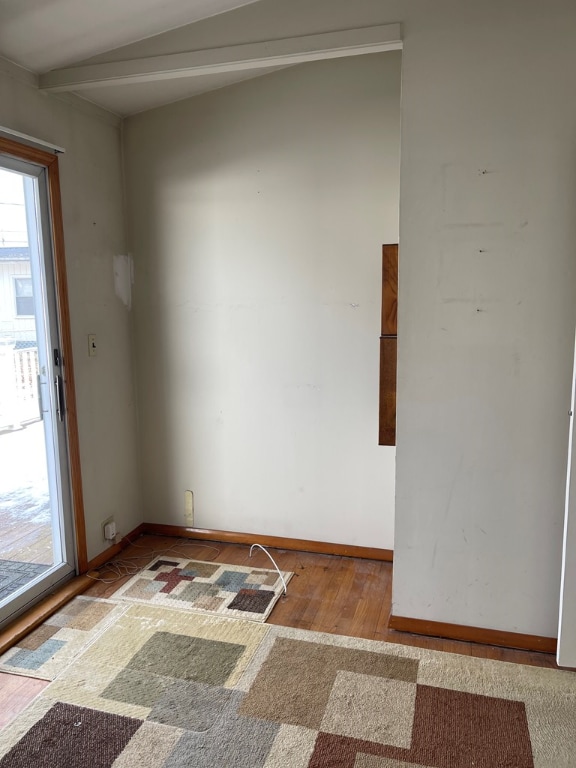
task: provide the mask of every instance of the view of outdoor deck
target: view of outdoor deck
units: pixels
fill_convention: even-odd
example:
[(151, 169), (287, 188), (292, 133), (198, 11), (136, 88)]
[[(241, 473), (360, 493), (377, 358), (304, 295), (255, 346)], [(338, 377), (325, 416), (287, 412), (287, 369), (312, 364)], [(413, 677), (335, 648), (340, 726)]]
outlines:
[(35, 577), (53, 563), (52, 531), (45, 458), (43, 426), (41, 420), (19, 429), (0, 433), (0, 601)]

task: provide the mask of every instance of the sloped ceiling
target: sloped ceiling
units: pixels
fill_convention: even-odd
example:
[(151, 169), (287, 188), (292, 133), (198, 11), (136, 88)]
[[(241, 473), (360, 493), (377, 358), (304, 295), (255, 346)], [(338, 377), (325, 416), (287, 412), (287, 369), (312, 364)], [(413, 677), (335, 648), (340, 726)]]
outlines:
[(254, 0), (0, 0), (0, 54), (18, 65), (37, 73), (45, 72), (59, 67), (70, 66), (77, 62), (165, 32), (258, 1)]
[(366, 53), (396, 49), (401, 33), (399, 24), (378, 25), (382, 15), (381, 0), (363, 0), (367, 13), (360, 13), (356, 3), (338, 3), (339, 14), (331, 0), (239, 0), (0, 0), (0, 56), (29, 71), (42, 89), (71, 92), (123, 117), (268, 73), (283, 67), (313, 60), (320, 54), (325, 57), (348, 55), (345, 51)]
[(81, 96), (98, 104), (119, 115), (125, 116), (135, 114), (177, 101), (191, 97), (278, 70), (279, 66), (239, 72), (217, 74), (204, 76), (118, 86), (110, 85), (77, 92)]

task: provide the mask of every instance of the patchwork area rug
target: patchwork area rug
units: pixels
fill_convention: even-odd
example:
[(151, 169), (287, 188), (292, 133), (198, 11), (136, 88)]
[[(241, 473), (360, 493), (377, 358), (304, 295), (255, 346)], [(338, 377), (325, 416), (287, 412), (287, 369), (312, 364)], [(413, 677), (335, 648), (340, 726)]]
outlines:
[[(114, 594), (114, 599), (124, 599), (144, 603), (199, 611), (212, 614), (261, 622), (266, 620), (283, 591), (283, 585), (277, 571), (195, 560), (187, 558), (160, 556), (155, 559)], [(293, 574), (282, 572), (283, 579), (287, 584)]]
[(78, 596), (67, 604), (0, 657), (0, 671), (19, 674), (48, 680), (52, 680), (67, 666), (113, 621), (127, 609), (127, 605), (117, 605), (107, 600)]
[(85, 768), (281, 768), (574, 768), (576, 750), (576, 674), (517, 665), (376, 642), (172, 610), (154, 605), (132, 605), (55, 681), (50, 684), (19, 718), (0, 732), (0, 768)]

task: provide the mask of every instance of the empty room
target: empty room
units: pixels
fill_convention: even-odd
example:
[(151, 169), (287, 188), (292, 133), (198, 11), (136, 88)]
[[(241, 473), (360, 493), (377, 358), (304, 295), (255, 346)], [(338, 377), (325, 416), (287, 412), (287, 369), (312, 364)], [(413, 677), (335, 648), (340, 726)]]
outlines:
[(454, 0), (211, 0), (136, 0), (81, 8), (71, 0), (0, 1), (0, 693), (0, 766), (81, 766), (161, 768), (222, 765), (243, 768), (465, 768), (572, 768), (576, 740), (573, 734), (576, 655), (576, 488), (572, 462), (576, 269), (576, 108), (570, 89), (576, 66), (576, 10), (568, 0), (458, 3)]

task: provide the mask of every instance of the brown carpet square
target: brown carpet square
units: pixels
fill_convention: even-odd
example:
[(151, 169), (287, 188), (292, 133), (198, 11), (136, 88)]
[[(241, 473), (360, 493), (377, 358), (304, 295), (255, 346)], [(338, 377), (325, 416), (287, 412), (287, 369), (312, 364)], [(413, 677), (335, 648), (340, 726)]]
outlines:
[(147, 570), (154, 571), (158, 570), (162, 568), (167, 567), (171, 568), (177, 566), (178, 566), (178, 562), (159, 559), (153, 565), (148, 567)]
[(426, 768), (426, 766), (418, 765), (388, 758), (384, 758), (372, 755), (361, 754), (357, 755), (356, 759), (354, 763), (354, 768)]
[(191, 561), (179, 567), (182, 574), (203, 578), (209, 578), (221, 568), (221, 564), (213, 564), (209, 562)]
[[(442, 688), (418, 685), (414, 721), (412, 747), (408, 754), (402, 756), (415, 763), (420, 762), (442, 768), (468, 768), (473, 765), (477, 768), (493, 768), (498, 765), (519, 768), (533, 768), (532, 751), (524, 702), (478, 695)], [(389, 753), (388, 757), (400, 757), (400, 755)]]
[(74, 617), (68, 624), (68, 628), (86, 631), (91, 631), (94, 627), (114, 610), (115, 605), (108, 605), (102, 602), (90, 602), (82, 612)]
[(63, 614), (69, 616), (77, 616), (86, 610), (91, 605), (91, 601), (77, 599), (79, 600), (73, 600), (63, 606), (58, 612), (58, 614)]
[(274, 599), (275, 595), (274, 591), (248, 589), (244, 588), (239, 590), (233, 601), (228, 605), (230, 609), (253, 613), (260, 613), (264, 614), (270, 603)]
[[(524, 703), (428, 686), (418, 685), (411, 747), (407, 749), (324, 733), (319, 733), (309, 768), (356, 768), (358, 754), (366, 764), (366, 755), (372, 755), (405, 764), (435, 768), (495, 768), (499, 766), (510, 768), (534, 768), (534, 764)], [(376, 761), (373, 766), (380, 768), (380, 764)], [(389, 767), (385, 761), (382, 766)]]
[(61, 628), (57, 626), (51, 626), (47, 624), (43, 624), (28, 635), (21, 639), (17, 644), (18, 647), (28, 650), (34, 651), (36, 650), (55, 634), (60, 631)]
[(0, 768), (32, 768), (36, 766), (47, 768), (110, 768), (116, 759), (142, 724), (140, 720), (57, 702), (38, 722), (33, 725), (23, 737), (0, 761)]

